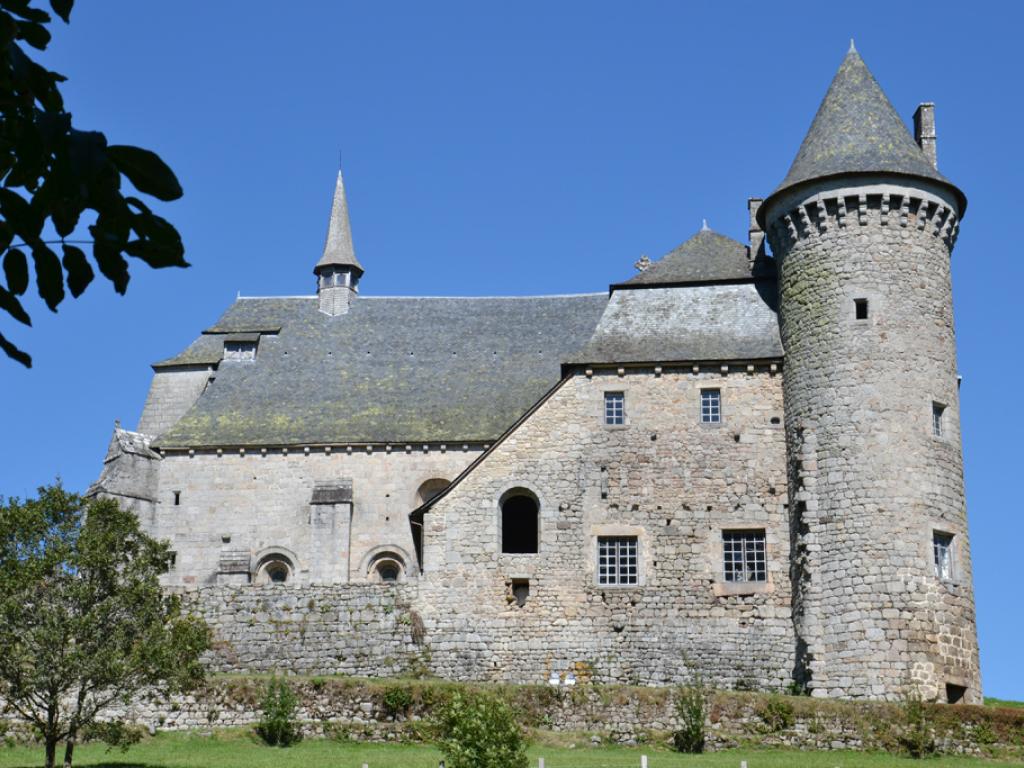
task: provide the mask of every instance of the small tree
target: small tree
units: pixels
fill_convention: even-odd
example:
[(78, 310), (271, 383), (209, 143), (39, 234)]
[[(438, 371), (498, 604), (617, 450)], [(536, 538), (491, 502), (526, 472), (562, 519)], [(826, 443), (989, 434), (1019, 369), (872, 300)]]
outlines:
[(268, 682), (261, 705), (262, 715), (256, 729), (257, 734), (270, 746), (288, 747), (301, 740), (301, 733), (295, 718), (297, 707), (297, 697), (287, 682), (275, 677)]
[(440, 709), (433, 724), (437, 744), (444, 754), (447, 768), (527, 768), (526, 741), (523, 731), (507, 704), (488, 694), (456, 692)]
[(703, 753), (706, 739), (706, 721), (708, 705), (708, 692), (702, 677), (698, 674), (691, 686), (680, 688), (677, 693), (675, 703), (676, 712), (681, 727), (673, 733), (673, 743), (677, 751), (687, 753)]
[(158, 577), (167, 567), (169, 548), (140, 531), (136, 516), (111, 500), (87, 501), (63, 489), (59, 484), (39, 489), (39, 498), (25, 501), (0, 499), (0, 699), (9, 711), (34, 726), (45, 744), (47, 768), (54, 766), (58, 742), (65, 741), (64, 765), (70, 768), (77, 739), (103, 709), (117, 702), (127, 703), (137, 692), (150, 689), (163, 694), (191, 689), (205, 677), (198, 658), (209, 646), (209, 630), (201, 620), (182, 614), (179, 597), (162, 593)]

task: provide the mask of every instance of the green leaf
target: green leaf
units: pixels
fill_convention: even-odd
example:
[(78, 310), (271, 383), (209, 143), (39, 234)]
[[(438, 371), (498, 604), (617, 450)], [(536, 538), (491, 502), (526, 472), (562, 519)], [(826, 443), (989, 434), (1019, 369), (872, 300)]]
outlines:
[(32, 255), (35, 268), (38, 291), (40, 296), (51, 310), (55, 311), (65, 295), (64, 288), (64, 278), (60, 262), (57, 256), (49, 247), (42, 243), (38, 243), (32, 246)]
[(121, 294), (125, 294), (129, 280), (128, 267), (127, 263), (120, 253), (119, 249), (97, 238), (93, 244), (93, 256), (99, 266), (101, 273), (113, 283), (116, 291)]
[(170, 201), (182, 197), (183, 191), (174, 173), (158, 155), (148, 150), (126, 145), (112, 145), (107, 147), (107, 154), (121, 173), (125, 175), (138, 190), (164, 201)]
[(27, 368), (31, 368), (32, 364), (31, 357), (6, 339), (1, 333), (0, 336), (0, 350), (2, 350), (11, 358), (22, 364)]
[(17, 295), (21, 295), (27, 290), (29, 279), (27, 260), (23, 252), (15, 248), (8, 250), (4, 258), (3, 266), (8, 290)]
[(62, 263), (68, 274), (67, 283), (73, 297), (79, 297), (94, 277), (94, 273), (82, 250), (72, 245), (62, 243), (63, 255)]
[(69, 23), (74, 0), (50, 0), (50, 5), (53, 10), (65, 23)]
[(23, 21), (18, 23), (19, 29), (18, 39), (23, 39), (30, 45), (39, 50), (44, 50), (51, 40), (51, 36), (49, 32), (43, 24), (29, 21)]
[(15, 319), (26, 325), (31, 326), (31, 320), (16, 297), (11, 293), (0, 287), (0, 310), (5, 311)]

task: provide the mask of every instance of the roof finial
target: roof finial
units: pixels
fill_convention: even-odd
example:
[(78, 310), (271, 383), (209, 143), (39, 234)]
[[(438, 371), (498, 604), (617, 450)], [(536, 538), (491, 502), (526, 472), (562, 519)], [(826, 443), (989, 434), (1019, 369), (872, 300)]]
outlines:
[(850, 46), (848, 52), (849, 53), (857, 53), (854, 41), (854, 40), (851, 36), (850, 42)]
[(702, 221), (701, 231), (710, 231), (710, 227), (709, 226), (706, 218), (703, 218)]

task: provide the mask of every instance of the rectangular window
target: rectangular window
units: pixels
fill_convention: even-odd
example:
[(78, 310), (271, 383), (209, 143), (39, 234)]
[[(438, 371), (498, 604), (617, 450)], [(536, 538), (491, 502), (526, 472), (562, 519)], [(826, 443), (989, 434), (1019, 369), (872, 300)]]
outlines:
[(620, 392), (606, 392), (604, 396), (604, 420), (606, 425), (624, 425), (624, 393)]
[(638, 542), (636, 536), (624, 536), (620, 537), (598, 537), (598, 584), (611, 586), (620, 585), (636, 585), (638, 581)]
[(723, 531), (724, 577), (726, 582), (763, 582), (767, 581), (766, 558), (766, 536), (764, 530), (752, 530), (750, 531)]
[(719, 389), (703, 389), (701, 392), (701, 423), (721, 423), (721, 394)]
[(224, 360), (230, 360), (241, 361), (254, 360), (256, 356), (257, 343), (253, 341), (226, 341), (224, 345)]
[(953, 542), (954, 538), (952, 534), (935, 531), (933, 534), (933, 546), (935, 573), (937, 578), (948, 581), (953, 579)]
[(860, 298), (858, 299), (854, 299), (855, 309), (855, 318), (858, 320), (864, 320), (868, 319), (868, 300), (865, 298)]
[(937, 437), (942, 437), (944, 434), (944, 416), (945, 406), (939, 403), (933, 402), (932, 407), (932, 425), (933, 435)]

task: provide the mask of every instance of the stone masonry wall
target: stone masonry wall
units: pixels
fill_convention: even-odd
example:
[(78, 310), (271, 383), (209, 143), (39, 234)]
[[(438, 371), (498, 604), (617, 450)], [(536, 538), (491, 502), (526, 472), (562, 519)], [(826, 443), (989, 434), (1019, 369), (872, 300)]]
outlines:
[[(966, 701), (980, 702), (981, 692), (963, 483), (958, 388), (950, 278), (950, 252), (958, 223), (953, 209), (937, 193), (888, 185), (842, 190), (821, 190), (769, 219), (773, 250), (780, 259), (780, 322), (785, 349), (785, 412), (790, 455), (790, 496), (793, 501), (795, 608), (802, 680), (817, 696), (895, 698), (916, 687), (927, 698), (946, 698), (946, 684), (966, 687)], [(935, 531), (953, 535), (953, 578), (937, 576), (932, 546)], [(943, 405), (941, 436), (933, 434), (933, 402)], [(868, 318), (856, 319), (856, 299), (867, 300)]]
[(205, 389), (213, 372), (213, 366), (202, 365), (185, 367), (156, 369), (138, 427), (138, 431), (153, 436), (158, 436), (174, 424), (194, 405)]
[[(657, 685), (691, 679), (698, 670), (714, 686), (782, 689), (791, 681), (795, 642), (790, 612), (789, 547), (781, 378), (764, 365), (747, 372), (747, 367), (691, 369), (608, 371), (572, 377), (425, 516), (424, 569), (419, 596), (434, 673), (446, 678), (538, 682), (573, 669), (591, 679)], [(722, 530), (747, 528), (767, 531), (768, 582), (757, 585), (738, 585), (723, 581)], [(540, 545), (538, 554), (502, 554), (500, 544), (500, 500), (517, 487), (536, 495), (540, 504)], [(597, 536), (632, 535), (639, 540), (640, 584), (629, 587), (598, 586), (596, 578)], [(723, 416), (721, 424), (700, 424), (700, 389), (721, 389)], [(612, 428), (603, 424), (604, 392), (624, 392), (626, 425)], [(521, 607), (510, 593), (513, 579), (529, 580), (529, 596)]]
[[(451, 480), (482, 450), (480, 446), (427, 447), (398, 445), (354, 448), (269, 449), (265, 452), (231, 450), (166, 453), (160, 464), (155, 523), (148, 531), (156, 537), (170, 540), (178, 561), (168, 580), (168, 585), (200, 586), (217, 584), (221, 554), (229, 551), (247, 553), (254, 569), (265, 555), (283, 554), (295, 565), (295, 584), (340, 583), (372, 580), (371, 561), (375, 556), (389, 551), (399, 556), (405, 567), (404, 579), (416, 571), (415, 555), (408, 515), (420, 502), (417, 493), (422, 484), (433, 479)], [(315, 484), (334, 483), (344, 479), (352, 480), (353, 504), (310, 505)]]

